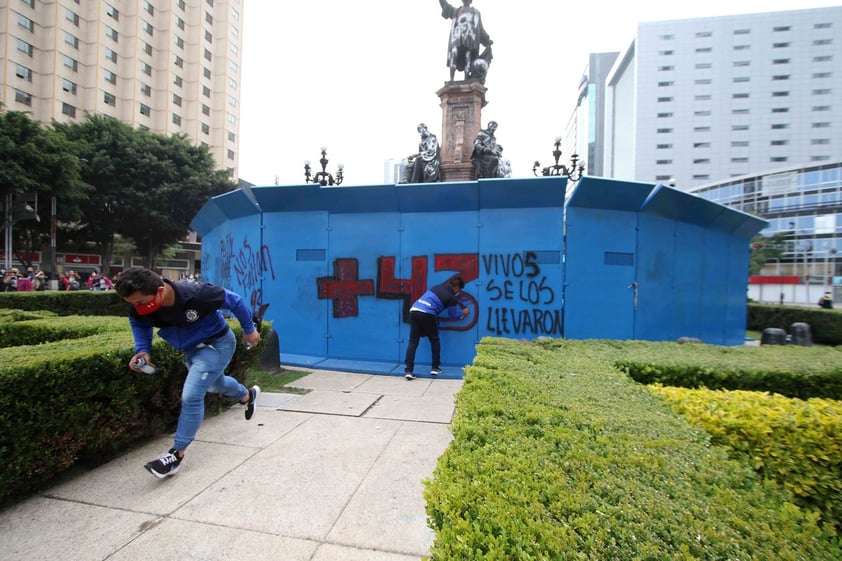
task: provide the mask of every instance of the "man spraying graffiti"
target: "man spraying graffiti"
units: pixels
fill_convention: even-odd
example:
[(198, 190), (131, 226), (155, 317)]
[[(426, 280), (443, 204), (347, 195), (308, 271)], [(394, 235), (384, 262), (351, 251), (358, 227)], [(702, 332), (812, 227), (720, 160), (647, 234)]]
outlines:
[[(405, 360), (405, 379), (410, 380), (415, 379), (414, 366), (416, 352), (421, 337), (427, 337), (430, 343), (432, 355), (432, 366), (430, 374), (434, 376), (441, 374), (441, 348), (438, 321), (438, 315), (447, 308), (452, 319), (468, 317), (469, 309), (457, 298), (466, 284), (461, 276), (456, 276), (446, 283), (434, 286), (420, 297), (410, 308), (410, 333)], [(456, 311), (456, 307), (461, 308), (461, 315)]]

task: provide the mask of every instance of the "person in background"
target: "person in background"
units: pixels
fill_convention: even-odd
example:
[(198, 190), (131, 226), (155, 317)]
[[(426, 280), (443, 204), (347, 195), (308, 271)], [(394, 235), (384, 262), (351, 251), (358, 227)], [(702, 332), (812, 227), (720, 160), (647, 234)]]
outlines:
[(175, 474), (180, 468), (186, 449), (194, 439), (204, 416), (205, 394), (218, 393), (238, 400), (245, 408), (245, 417), (247, 421), (253, 418), (260, 389), (257, 385), (248, 388), (225, 373), (236, 348), (236, 339), (219, 309), (231, 310), (243, 329), (243, 344), (254, 346), (259, 345), (260, 337), (253, 320), (253, 314), (244, 300), (237, 294), (224, 288), (209, 284), (175, 283), (146, 268), (134, 267), (123, 271), (115, 285), (116, 293), (130, 304), (129, 319), (135, 343), (135, 350), (128, 367), (139, 373), (144, 365), (151, 364), (153, 329), (158, 328), (158, 335), (179, 351), (184, 352), (184, 362), (188, 370), (182, 392), (182, 402), (173, 447), (165, 454), (143, 466), (155, 477), (164, 478)]
[(832, 296), (830, 292), (825, 292), (823, 296), (819, 299), (818, 304), (821, 307), (827, 309), (833, 309), (833, 300)]
[(432, 361), (431, 375), (435, 376), (442, 373), (440, 354), (441, 349), (438, 322), (438, 314), (447, 309), (453, 310), (450, 315), (455, 319), (460, 317), (456, 311), (456, 307), (461, 308), (461, 318), (466, 318), (470, 310), (457, 298), (464, 287), (464, 281), (461, 276), (456, 276), (446, 283), (434, 286), (420, 297), (410, 308), (410, 334), (405, 359), (405, 379), (410, 380), (415, 379), (414, 370), (415, 357), (418, 345), (421, 337), (427, 337), (431, 345)]
[(12, 292), (17, 291), (18, 283), (20, 276), (19, 269), (12, 267), (3, 275), (4, 292)]

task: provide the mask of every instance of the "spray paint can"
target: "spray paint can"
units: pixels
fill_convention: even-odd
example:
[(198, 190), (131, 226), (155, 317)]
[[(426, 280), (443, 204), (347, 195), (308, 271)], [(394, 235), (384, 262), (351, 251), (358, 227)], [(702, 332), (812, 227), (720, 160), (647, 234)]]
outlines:
[(135, 368), (147, 374), (151, 375), (156, 373), (157, 369), (154, 365), (150, 364), (143, 358), (139, 358), (134, 364)]

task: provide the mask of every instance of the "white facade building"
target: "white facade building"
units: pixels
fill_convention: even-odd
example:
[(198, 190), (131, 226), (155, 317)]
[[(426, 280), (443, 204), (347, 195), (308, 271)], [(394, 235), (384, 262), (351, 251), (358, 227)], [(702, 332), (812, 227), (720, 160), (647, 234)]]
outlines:
[(605, 82), (604, 175), (614, 178), (665, 183), (674, 178), (676, 187), (685, 189), (776, 167), (817, 164), (838, 160), (842, 145), (842, 6), (792, 11), (641, 23), (629, 48), (618, 57)]
[(25, 111), (42, 123), (80, 121), (89, 113), (109, 115), (136, 127), (166, 134), (183, 133), (197, 144), (207, 145), (220, 169), (226, 169), (232, 178), (238, 177), (240, 93), (243, 0), (10, 0), (0, 3), (0, 100), (3, 110)]

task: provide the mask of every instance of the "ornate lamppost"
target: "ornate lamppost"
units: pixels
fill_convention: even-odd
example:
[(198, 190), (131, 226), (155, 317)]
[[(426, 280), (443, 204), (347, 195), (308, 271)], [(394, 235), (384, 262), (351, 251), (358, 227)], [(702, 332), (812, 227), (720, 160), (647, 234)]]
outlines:
[(317, 183), (323, 186), (329, 186), (340, 185), (344, 180), (343, 171), (344, 167), (341, 163), (337, 165), (337, 171), (335, 176), (326, 171), (327, 165), (329, 161), (326, 156), (326, 147), (321, 147), (321, 157), (319, 161), (322, 169), (314, 174), (311, 171), (310, 161), (305, 161), (304, 165), (305, 173), (305, 181), (308, 183)]
[[(554, 144), (555, 149), (552, 152), (555, 164), (542, 168), (541, 173), (542, 176), (566, 176), (573, 181), (579, 181), (585, 168), (584, 162), (579, 162), (579, 156), (575, 153), (571, 155), (571, 164), (569, 167), (563, 164), (559, 164), (559, 160), (562, 154), (560, 147), (562, 141), (560, 137), (556, 137)], [(534, 175), (539, 176), (538, 171), (541, 167), (540, 161), (535, 160), (532, 170)]]

